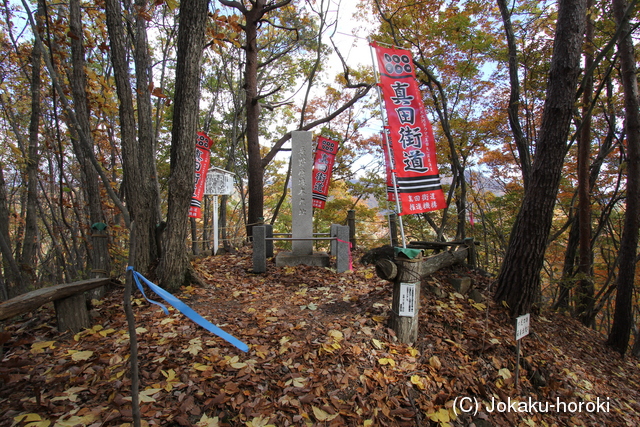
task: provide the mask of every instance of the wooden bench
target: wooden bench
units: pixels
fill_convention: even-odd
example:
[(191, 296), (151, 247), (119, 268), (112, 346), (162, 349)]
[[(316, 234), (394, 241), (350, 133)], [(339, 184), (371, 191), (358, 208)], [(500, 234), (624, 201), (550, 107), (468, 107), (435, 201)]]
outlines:
[(96, 278), (65, 284), (60, 284), (31, 291), (0, 303), (0, 321), (4, 321), (13, 317), (32, 311), (49, 302), (54, 302), (59, 331), (63, 332), (69, 330), (77, 332), (85, 328), (89, 328), (91, 325), (84, 292), (107, 285), (111, 282), (111, 278)]

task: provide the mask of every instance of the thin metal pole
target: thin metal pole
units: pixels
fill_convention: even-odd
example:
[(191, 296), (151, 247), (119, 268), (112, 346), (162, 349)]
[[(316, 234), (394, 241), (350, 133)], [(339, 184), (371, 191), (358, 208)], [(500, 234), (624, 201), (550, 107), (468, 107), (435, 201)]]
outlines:
[(519, 386), (519, 381), (520, 361), (520, 339), (518, 339), (516, 348), (517, 356), (515, 374), (515, 386), (517, 390)]
[[(401, 213), (401, 207), (399, 199), (397, 182), (395, 170), (395, 166), (392, 161), (392, 157), (391, 142), (387, 132), (388, 120), (386, 115), (386, 111), (384, 107), (382, 93), (379, 84), (377, 84), (376, 88), (378, 95), (379, 104), (383, 125), (383, 137), (386, 142), (387, 154), (389, 160), (396, 206), (396, 210), (398, 219), (403, 248), (406, 248), (406, 241)], [(379, 73), (377, 67), (377, 62), (371, 44), (371, 39), (368, 38), (375, 79), (377, 83), (380, 83)]]

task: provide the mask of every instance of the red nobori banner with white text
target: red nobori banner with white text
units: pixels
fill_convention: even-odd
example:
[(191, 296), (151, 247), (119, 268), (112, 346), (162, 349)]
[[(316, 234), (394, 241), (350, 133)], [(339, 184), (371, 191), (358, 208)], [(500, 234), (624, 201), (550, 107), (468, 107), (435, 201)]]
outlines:
[(201, 204), (204, 193), (206, 178), (210, 163), (210, 149), (213, 141), (203, 132), (198, 132), (196, 142), (195, 171), (195, 178), (194, 191), (190, 205), (189, 212), (189, 217), (194, 218), (201, 218)]
[(391, 166), (396, 177), (397, 189), (401, 207), (400, 215), (415, 214), (446, 208), (446, 203), (440, 180), (436, 157), (436, 148), (432, 128), (427, 116), (415, 76), (411, 53), (403, 49), (385, 48), (373, 43), (377, 58), (380, 77), (380, 85), (385, 103), (393, 162)]
[(318, 135), (318, 141), (313, 169), (312, 184), (312, 204), (314, 208), (324, 209), (327, 198), (331, 176), (336, 154), (339, 146), (338, 142), (326, 138)]

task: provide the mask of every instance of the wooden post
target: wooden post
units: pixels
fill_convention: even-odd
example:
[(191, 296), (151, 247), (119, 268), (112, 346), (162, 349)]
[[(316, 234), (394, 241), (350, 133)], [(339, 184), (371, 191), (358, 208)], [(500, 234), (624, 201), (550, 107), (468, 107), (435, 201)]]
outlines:
[(470, 267), (475, 268), (477, 267), (477, 259), (476, 252), (475, 243), (473, 238), (465, 238), (464, 243), (467, 247), (468, 248), (468, 252), (467, 261)]
[(397, 247), (399, 246), (398, 241), (398, 231), (397, 218), (397, 214), (393, 213), (389, 215), (389, 223), (391, 239), (391, 243), (392, 247)]
[(421, 272), (423, 260), (423, 256), (419, 256), (414, 259), (395, 258), (394, 261), (398, 268), (398, 272), (394, 280), (392, 300), (392, 307), (390, 319), (390, 328), (394, 330), (399, 341), (407, 344), (411, 344), (417, 341), (418, 333), (418, 326), (420, 299)]
[[(108, 250), (108, 236), (106, 232), (107, 224), (101, 222), (95, 223), (91, 226), (92, 232), (92, 239), (93, 261), (92, 269), (90, 274), (90, 278), (102, 278), (109, 277), (110, 261)], [(106, 293), (106, 287), (102, 286), (93, 289), (87, 292), (88, 299), (102, 299)]]
[(351, 250), (356, 250), (356, 214), (355, 210), (351, 209), (347, 213), (347, 224), (349, 228), (349, 240), (351, 243)]
[(57, 324), (59, 332), (64, 332), (69, 330), (75, 333), (87, 328), (91, 328), (91, 323), (87, 306), (86, 298), (84, 294), (78, 294), (62, 299), (54, 301), (54, 305), (57, 317)]

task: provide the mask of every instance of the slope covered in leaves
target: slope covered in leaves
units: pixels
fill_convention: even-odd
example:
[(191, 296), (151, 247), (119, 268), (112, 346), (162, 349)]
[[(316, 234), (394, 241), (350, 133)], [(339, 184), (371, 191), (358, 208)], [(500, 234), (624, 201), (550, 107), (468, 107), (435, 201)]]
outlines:
[[(308, 267), (277, 268), (271, 263), (266, 274), (252, 275), (250, 253), (205, 258), (194, 263), (205, 285), (184, 288), (178, 296), (201, 314), (251, 346), (246, 355), (202, 329), (174, 310), (168, 317), (157, 307), (140, 298), (134, 301), (140, 351), (141, 381), (141, 407), (144, 425), (183, 426), (462, 426), (602, 426), (635, 426), (640, 418), (640, 368), (635, 360), (624, 360), (602, 346), (602, 337), (564, 316), (548, 313), (532, 316), (531, 334), (522, 341), (523, 358), (519, 388), (514, 387), (515, 341), (504, 309), (489, 303), (477, 303), (455, 292), (448, 284), (448, 276), (471, 275), (477, 288), (485, 292), (491, 280), (463, 271), (442, 271), (423, 282), (419, 340), (412, 346), (400, 344), (386, 326), (391, 300), (391, 285), (376, 278), (373, 269), (356, 265), (353, 273), (338, 274), (328, 269)], [(95, 326), (74, 336), (57, 334), (52, 310), (49, 306), (5, 326), (4, 356), (0, 365), (0, 426), (116, 426), (131, 423), (128, 334), (122, 307), (122, 289), (116, 289), (93, 310)], [(495, 403), (510, 411), (490, 411)]]

